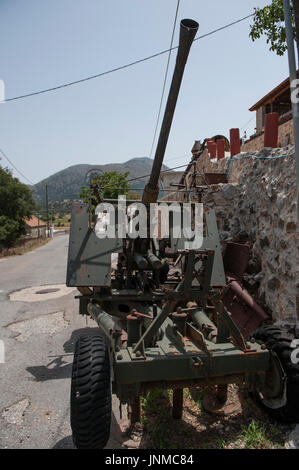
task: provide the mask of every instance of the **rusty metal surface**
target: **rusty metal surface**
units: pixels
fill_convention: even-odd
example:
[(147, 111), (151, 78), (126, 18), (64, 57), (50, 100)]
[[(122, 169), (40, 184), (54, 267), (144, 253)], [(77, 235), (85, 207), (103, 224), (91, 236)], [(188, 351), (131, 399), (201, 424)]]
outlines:
[(230, 288), (226, 292), (224, 295), (223, 301), (227, 309), (231, 314), (234, 322), (241, 332), (245, 340), (249, 339), (253, 333), (261, 324), (264, 320), (251, 308)]
[(225, 292), (223, 300), (226, 307), (231, 314), (232, 318), (236, 325), (240, 330), (245, 339), (248, 339), (261, 324), (261, 323), (269, 318), (265, 311), (260, 307), (249, 293), (240, 283), (247, 268), (250, 254), (250, 249), (248, 245), (232, 242), (227, 243), (227, 244), (224, 256), (224, 267), (227, 274), (227, 282), (229, 289)]
[(245, 288), (241, 286), (239, 282), (235, 279), (230, 277), (227, 277), (227, 279), (231, 289), (237, 294), (237, 296), (241, 298), (245, 303), (247, 305), (258, 315), (260, 316), (262, 320), (267, 320), (268, 316), (266, 312), (257, 304), (253, 298)]
[(130, 422), (131, 425), (135, 425), (134, 424), (141, 421), (141, 400), (140, 396), (138, 397), (137, 397), (129, 404), (128, 409), (128, 414)]
[(226, 248), (223, 260), (224, 264), (224, 268), (226, 273), (234, 274), (236, 278), (241, 279), (247, 267), (249, 261), (250, 249), (248, 245), (232, 242), (227, 242)]
[(233, 413), (240, 412), (241, 408), (240, 402), (223, 401), (219, 400), (218, 394), (219, 390), (219, 385), (211, 389), (204, 395), (202, 402), (202, 406), (205, 411), (209, 413), (214, 414), (229, 415)]
[(183, 408), (183, 388), (176, 388), (178, 389), (173, 389), (173, 406), (172, 415), (174, 419), (180, 419), (182, 418)]
[(227, 177), (226, 173), (204, 173), (204, 179), (206, 183), (207, 184), (209, 185), (223, 183), (227, 183)]
[(221, 385), (217, 385), (217, 399), (218, 399), (220, 403), (226, 403), (228, 395), (228, 388), (227, 384), (223, 384)]

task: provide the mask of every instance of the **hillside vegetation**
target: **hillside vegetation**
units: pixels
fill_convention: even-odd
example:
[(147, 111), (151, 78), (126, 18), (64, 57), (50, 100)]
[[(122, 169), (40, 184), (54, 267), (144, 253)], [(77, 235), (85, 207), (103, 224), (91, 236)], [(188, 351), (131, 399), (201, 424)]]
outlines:
[[(134, 178), (149, 174), (152, 166), (153, 160), (146, 157), (141, 157), (139, 158), (135, 158), (123, 163), (114, 163), (103, 165), (80, 164), (69, 167), (52, 175), (38, 183), (34, 188), (34, 196), (37, 201), (43, 203), (45, 200), (45, 188), (48, 184), (48, 193), (49, 201), (62, 201), (66, 199), (78, 199), (82, 186), (86, 185), (86, 173), (92, 169), (98, 169), (104, 172), (110, 172), (115, 171), (123, 174), (129, 171), (128, 179)], [(137, 189), (143, 189), (148, 178), (145, 178), (131, 182), (131, 188), (133, 191)], [(164, 164), (163, 169), (166, 170), (167, 168)]]

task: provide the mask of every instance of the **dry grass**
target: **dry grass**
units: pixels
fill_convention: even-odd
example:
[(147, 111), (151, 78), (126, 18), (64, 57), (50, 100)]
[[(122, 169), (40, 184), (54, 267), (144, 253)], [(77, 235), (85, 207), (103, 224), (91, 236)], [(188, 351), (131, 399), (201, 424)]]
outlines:
[(8, 257), (11, 256), (22, 255), (33, 250), (42, 246), (48, 243), (50, 239), (48, 238), (41, 238), (37, 239), (23, 240), (22, 244), (19, 245), (15, 247), (4, 249), (0, 252), (0, 258)]
[(171, 410), (172, 392), (158, 390), (149, 392), (143, 401), (142, 429), (138, 432), (140, 440), (140, 448), (169, 449), (237, 449), (243, 448), (258, 449), (274, 449), (283, 448), (287, 437), (292, 427), (271, 421), (265, 413), (248, 397), (246, 393), (233, 385), (229, 385), (228, 402), (236, 406), (234, 412), (229, 415), (217, 414), (210, 414), (203, 411), (201, 404), (203, 393), (199, 391), (184, 389), (184, 411), (182, 420), (176, 420), (172, 418)]

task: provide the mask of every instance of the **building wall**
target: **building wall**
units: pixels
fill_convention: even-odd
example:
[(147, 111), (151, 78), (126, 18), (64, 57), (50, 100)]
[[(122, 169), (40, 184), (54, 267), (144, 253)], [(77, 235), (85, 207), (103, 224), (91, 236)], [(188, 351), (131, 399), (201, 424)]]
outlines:
[[(281, 147), (288, 145), (294, 145), (294, 137), (293, 120), (291, 119), (279, 125), (278, 130), (278, 146)], [(253, 152), (261, 150), (264, 146), (264, 132), (258, 136), (246, 142), (242, 147), (242, 152)], [(287, 136), (289, 136), (289, 140), (287, 143)]]
[(165, 172), (161, 173), (160, 178), (160, 189), (162, 186), (163, 190), (166, 190), (164, 194), (161, 188), (161, 191), (163, 195), (167, 194), (168, 190), (173, 190), (174, 192), (177, 188), (170, 186), (173, 184), (178, 184), (184, 172), (182, 171), (168, 171), (170, 172)]
[(256, 132), (258, 133), (262, 132), (263, 128), (263, 124), (264, 108), (262, 105), (261, 107), (257, 109), (256, 114)]
[[(209, 190), (204, 190), (202, 194), (202, 200), (205, 209), (215, 209), (222, 246), (225, 248), (226, 241), (237, 240), (240, 236), (244, 237), (251, 248), (250, 271), (247, 278), (248, 282), (255, 284), (258, 289), (260, 300), (270, 311), (275, 321), (279, 322), (296, 323), (299, 327), (299, 306), (298, 253), (299, 247), (298, 232), (296, 228), (296, 205), (295, 201), (296, 185), (295, 156), (273, 159), (261, 159), (246, 155), (239, 159), (232, 160), (226, 159), (214, 164), (207, 161), (207, 155), (203, 153), (198, 162), (198, 169), (204, 169), (208, 172), (213, 171), (223, 172), (223, 166), (229, 162), (228, 183), (209, 186)], [(286, 149), (276, 149), (268, 152), (267, 156), (293, 153), (295, 148), (291, 146)], [(180, 200), (177, 192), (171, 200)], [(265, 155), (265, 148), (260, 154), (256, 153), (256, 157)]]
[(27, 230), (26, 238), (36, 238), (40, 237), (41, 238), (45, 238), (46, 236), (46, 226), (40, 226), (38, 230), (38, 227), (28, 227)]
[(200, 173), (225, 173), (227, 166), (227, 158), (222, 159), (218, 160), (214, 159), (215, 160), (211, 160), (210, 157), (208, 150), (206, 149), (201, 155), (197, 162), (196, 167), (197, 172)]

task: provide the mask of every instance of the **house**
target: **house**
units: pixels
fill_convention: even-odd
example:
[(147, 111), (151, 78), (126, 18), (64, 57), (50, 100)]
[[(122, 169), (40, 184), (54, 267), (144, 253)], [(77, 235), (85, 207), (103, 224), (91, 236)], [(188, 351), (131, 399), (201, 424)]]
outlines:
[(26, 238), (45, 238), (46, 236), (46, 232), (47, 226), (46, 222), (43, 221), (34, 216), (29, 217), (31, 218), (26, 218), (25, 221), (27, 233), (26, 234)]
[[(263, 146), (265, 115), (269, 113), (278, 113), (278, 146), (282, 147), (287, 145), (294, 144), (294, 137), (292, 113), (292, 105), (290, 95), (290, 81), (288, 77), (248, 109), (252, 112), (256, 111), (256, 133), (250, 137), (250, 139), (243, 144), (242, 151), (248, 152), (260, 150)], [(297, 76), (299, 79), (299, 69), (297, 72)]]
[(169, 170), (171, 171), (163, 171), (160, 175), (160, 190), (162, 193), (162, 198), (170, 192), (175, 191), (178, 189), (178, 185), (184, 172), (182, 171), (173, 171)]

